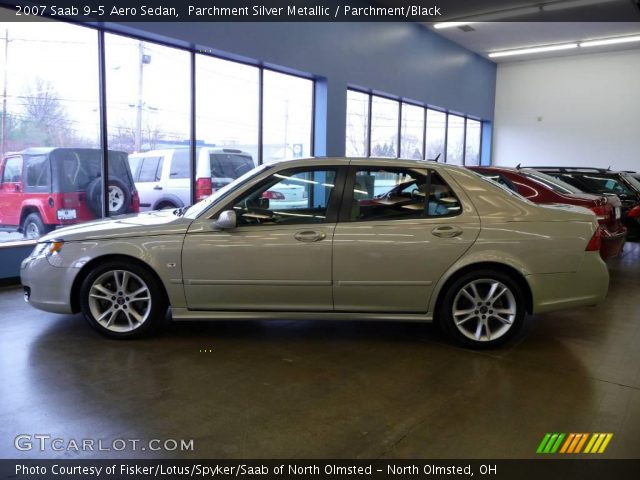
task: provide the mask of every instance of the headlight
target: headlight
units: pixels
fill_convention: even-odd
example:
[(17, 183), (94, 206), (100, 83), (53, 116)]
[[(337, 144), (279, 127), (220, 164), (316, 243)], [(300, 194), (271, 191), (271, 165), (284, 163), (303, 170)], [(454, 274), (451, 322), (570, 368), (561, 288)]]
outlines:
[(32, 257), (49, 256), (59, 251), (62, 247), (64, 243), (62, 240), (52, 240), (36, 244), (31, 256)]

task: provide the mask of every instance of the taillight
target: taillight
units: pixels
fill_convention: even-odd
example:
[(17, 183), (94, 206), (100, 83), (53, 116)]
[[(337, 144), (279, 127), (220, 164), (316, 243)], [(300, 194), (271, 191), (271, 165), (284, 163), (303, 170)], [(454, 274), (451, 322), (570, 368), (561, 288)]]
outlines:
[(627, 215), (630, 218), (639, 218), (640, 216), (640, 205), (637, 205), (630, 210)]
[(196, 179), (196, 202), (204, 199), (212, 194), (212, 182), (210, 177), (204, 177)]
[(271, 200), (285, 200), (285, 196), (281, 192), (268, 190), (268, 191), (263, 192), (262, 197)]
[(611, 218), (612, 208), (608, 205), (600, 205), (598, 206), (591, 207), (591, 209), (596, 215), (597, 219), (600, 224), (605, 224), (609, 222)]
[(602, 237), (602, 232), (601, 228), (597, 228), (593, 235), (592, 236), (585, 249), (585, 251), (600, 251), (601, 247)]
[(132, 191), (131, 200), (131, 204), (130, 209), (132, 213), (138, 213), (140, 210), (140, 199), (137, 190)]

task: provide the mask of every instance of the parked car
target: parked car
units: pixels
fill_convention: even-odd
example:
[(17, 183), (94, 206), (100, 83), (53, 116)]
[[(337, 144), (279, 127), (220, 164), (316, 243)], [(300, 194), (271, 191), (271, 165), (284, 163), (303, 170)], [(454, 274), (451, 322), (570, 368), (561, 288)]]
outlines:
[[(463, 168), (430, 162), (390, 159), (298, 159), (257, 167), (193, 206), (171, 211), (163, 210), (69, 227), (43, 237), (20, 268), (26, 300), (38, 309), (67, 314), (82, 311), (91, 326), (109, 337), (126, 338), (146, 334), (163, 321), (169, 304), (174, 320), (209, 319), (315, 319), (436, 321), (453, 338), (466, 346), (484, 348), (499, 345), (513, 336), (522, 325), (526, 312), (537, 314), (563, 308), (598, 304), (608, 289), (608, 271), (599, 254), (602, 231), (592, 210), (572, 205), (550, 206), (536, 204)], [(307, 202), (288, 209), (272, 209), (264, 191), (278, 190), (284, 181), (305, 185)], [(387, 195), (375, 187), (379, 183), (387, 185)]]
[[(0, 229), (21, 231), (27, 239), (35, 239), (57, 227), (95, 219), (102, 216), (101, 150), (88, 148), (57, 148), (41, 147), (8, 154), (0, 163)], [(114, 215), (139, 212), (139, 198), (128, 165), (126, 152), (109, 151), (108, 156), (109, 169), (108, 192), (109, 214)]]
[(595, 213), (602, 230), (602, 245), (600, 253), (603, 259), (607, 259), (617, 255), (621, 252), (625, 242), (627, 231), (621, 220), (621, 201), (616, 195), (601, 195), (587, 194), (567, 183), (538, 171), (526, 168), (519, 169), (502, 167), (467, 167), (471, 170), (495, 181), (516, 192), (535, 203), (546, 204), (569, 204), (582, 206), (590, 209)]
[[(175, 209), (192, 204), (191, 198), (190, 151), (187, 147), (151, 151), (129, 155), (129, 160), (137, 188), (140, 196), (141, 210)], [(196, 148), (196, 178), (195, 195), (196, 201), (200, 201), (256, 166), (250, 154), (237, 149), (205, 147)]]
[(622, 219), (628, 230), (629, 238), (640, 238), (640, 182), (628, 173), (613, 171), (607, 169), (595, 168), (561, 167), (529, 167), (550, 175), (574, 186), (583, 192), (602, 195), (609, 194), (618, 196), (622, 203)]

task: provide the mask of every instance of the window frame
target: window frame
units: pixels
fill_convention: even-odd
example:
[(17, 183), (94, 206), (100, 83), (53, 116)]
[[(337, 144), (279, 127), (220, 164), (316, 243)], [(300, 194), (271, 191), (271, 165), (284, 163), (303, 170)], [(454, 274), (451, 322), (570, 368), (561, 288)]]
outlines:
[(329, 164), (327, 165), (317, 165), (283, 168), (272, 171), (258, 182), (245, 189), (228, 199), (218, 211), (212, 218), (217, 216), (224, 211), (233, 211), (236, 204), (241, 198), (249, 195), (268, 184), (274, 175), (286, 172), (290, 174), (294, 174), (303, 172), (335, 170), (336, 174), (334, 186), (334, 190), (328, 202), (324, 221), (310, 223), (302, 222), (298, 223), (292, 222), (286, 224), (242, 225), (238, 224), (237, 228), (252, 228), (258, 226), (264, 226), (272, 228), (276, 227), (303, 226), (323, 225), (337, 223), (338, 221), (342, 203), (348, 166), (335, 164)]
[[(447, 153), (449, 137), (449, 116), (461, 117), (464, 121), (463, 132), (462, 166), (467, 166), (466, 155), (467, 127), (469, 120), (479, 123), (480, 131), (480, 138), (478, 158), (478, 163), (469, 166), (482, 166), (483, 141), (485, 125), (484, 121), (472, 116), (424, 104), (408, 99), (376, 92), (358, 87), (347, 86), (347, 92), (353, 92), (368, 96), (367, 137), (365, 147), (365, 156), (354, 158), (378, 158), (371, 155), (372, 145), (372, 106), (374, 97), (390, 100), (398, 103), (398, 119), (396, 141), (398, 146), (395, 157), (383, 157), (402, 159), (402, 115), (403, 105), (423, 108), (422, 154), (422, 160), (427, 161), (427, 144), (429, 131), (428, 126), (428, 111), (440, 112), (445, 115), (444, 138), (443, 150), (438, 162), (447, 163)], [(345, 133), (345, 153), (346, 149), (347, 136)]]
[(419, 217), (405, 218), (400, 218), (353, 220), (351, 218), (351, 209), (354, 199), (353, 192), (355, 185), (356, 176), (358, 171), (370, 169), (387, 169), (391, 171), (402, 171), (411, 170), (412, 167), (399, 165), (399, 166), (376, 165), (371, 163), (365, 164), (351, 164), (348, 169), (342, 197), (342, 202), (339, 214), (338, 223), (351, 223), (349, 224), (372, 222), (390, 222), (394, 221), (409, 222), (454, 218), (463, 215), (464, 211), (464, 206), (460, 196), (442, 174), (435, 168), (417, 163), (413, 170), (424, 171), (428, 177), (427, 181), (430, 189), (432, 184), (431, 179), (434, 173), (438, 175), (454, 194), (458, 200), (460, 207), (458, 213), (446, 215), (423, 215)]

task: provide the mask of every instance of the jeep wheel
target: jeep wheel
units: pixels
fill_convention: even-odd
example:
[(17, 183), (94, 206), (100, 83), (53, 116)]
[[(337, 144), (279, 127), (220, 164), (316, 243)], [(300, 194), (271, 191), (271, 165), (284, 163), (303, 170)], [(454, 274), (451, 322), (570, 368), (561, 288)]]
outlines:
[[(109, 178), (108, 185), (108, 206), (110, 215), (120, 215), (128, 212), (131, 204), (131, 195), (129, 190), (124, 182), (117, 178)], [(100, 218), (102, 215), (102, 181), (101, 177), (96, 177), (87, 187), (87, 201), (90, 208), (96, 217)]]

